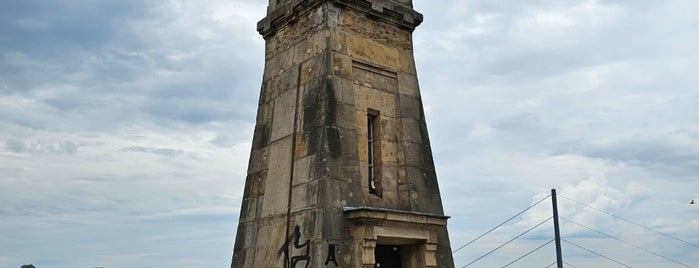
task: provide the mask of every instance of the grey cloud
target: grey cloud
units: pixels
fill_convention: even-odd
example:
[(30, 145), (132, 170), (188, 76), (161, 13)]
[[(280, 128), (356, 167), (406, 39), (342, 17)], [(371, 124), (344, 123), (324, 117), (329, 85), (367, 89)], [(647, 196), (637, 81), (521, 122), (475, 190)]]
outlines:
[(79, 149), (79, 145), (70, 141), (52, 142), (26, 142), (15, 140), (10, 140), (5, 143), (5, 149), (12, 152), (19, 153), (46, 153), (60, 155), (67, 155), (76, 153)]
[(65, 153), (68, 154), (72, 154), (77, 152), (79, 147), (77, 144), (67, 141), (69, 142), (63, 142), (59, 143), (59, 147), (60, 151)]
[(212, 122), (222, 122), (247, 118), (254, 118), (255, 106), (250, 102), (246, 102), (233, 98), (223, 98), (218, 100), (212, 99), (203, 99), (194, 98), (152, 99), (143, 109), (156, 118), (177, 121), (181, 121), (193, 124), (204, 124)]
[(46, 99), (44, 102), (48, 105), (60, 111), (65, 112), (77, 111), (79, 108), (82, 109), (99, 104), (89, 100), (85, 98), (61, 97), (59, 98), (54, 98)]
[(75, 1), (71, 2), (59, 1), (38, 1), (34, 0), (20, 1), (11, 0), (3, 2), (3, 8), (0, 12), (0, 17), (3, 21), (0, 25), (0, 30), (4, 33), (0, 40), (0, 47), (43, 57), (49, 61), (52, 57), (56, 57), (76, 49), (89, 51), (95, 49), (109, 42), (128, 20), (144, 16), (149, 8), (140, 1)]
[(27, 146), (24, 142), (15, 140), (10, 140), (5, 142), (5, 149), (12, 152), (18, 153), (22, 153), (26, 151), (27, 150)]
[(220, 147), (230, 147), (234, 145), (239, 141), (237, 140), (233, 137), (229, 135), (221, 134), (219, 134), (209, 142)]
[(608, 159), (608, 160), (625, 162), (636, 165), (651, 165), (655, 164), (668, 165), (679, 167), (690, 167), (695, 171), (699, 171), (699, 151), (693, 148), (689, 148), (685, 146), (675, 145), (663, 140), (637, 140), (631, 139), (629, 140), (624, 140), (605, 145), (591, 145), (578, 148), (581, 154), (590, 157)]
[(164, 148), (145, 147), (141, 146), (132, 146), (130, 147), (122, 148), (121, 151), (128, 152), (134, 152), (149, 153), (166, 156), (178, 156), (185, 155), (188, 153), (185, 151), (180, 149)]
[[(177, 3), (147, 2), (138, 1), (94, 2), (10, 1), (0, 13), (7, 24), (0, 24), (0, 30), (4, 33), (0, 38), (0, 99), (4, 96), (19, 95), (44, 106), (45, 111), (33, 111), (28, 115), (8, 114), (6, 118), (20, 125), (32, 128), (55, 128), (60, 126), (72, 129), (102, 130), (113, 129), (135, 122), (152, 121), (167, 127), (172, 123), (205, 124), (210, 122), (254, 117), (256, 99), (260, 81), (249, 78), (261, 75), (263, 55), (261, 48), (242, 33), (217, 34), (215, 42), (201, 39), (197, 34), (198, 27), (213, 27), (209, 31), (222, 30), (223, 26), (209, 23), (205, 26), (181, 24), (182, 14), (171, 14), (167, 12), (181, 12)], [(258, 50), (258, 56), (251, 53), (231, 53), (231, 49), (245, 51)], [(254, 25), (248, 25), (250, 33), (254, 33)]]
[[(526, 204), (535, 188), (572, 183), (587, 172), (607, 172), (611, 187), (623, 187), (631, 178), (651, 188), (676, 169), (687, 184), (662, 180), (663, 192), (685, 194), (696, 179), (696, 151), (685, 150), (677, 138), (697, 139), (698, 133), (677, 134), (673, 130), (697, 124), (696, 101), (662, 107), (647, 104), (666, 97), (696, 96), (693, 53), (697, 46), (694, 14), (696, 3), (679, 0), (671, 5), (661, 1), (534, 1), (444, 0), (438, 5), (429, 0), (415, 1), (416, 8), (425, 14), (425, 23), (415, 31), (417, 65), (446, 208), (451, 210), (450, 234), (488, 228), (517, 212), (517, 204)], [(43, 133), (57, 130), (68, 135), (122, 134), (124, 128), (187, 136), (193, 132), (217, 135), (193, 152), (207, 151), (213, 144), (224, 148), (250, 141), (264, 58), (262, 39), (255, 31), (254, 22), (238, 25), (243, 18), (233, 17), (235, 26), (218, 24), (210, 19), (216, 15), (195, 8), (215, 1), (10, 1), (3, 1), (0, 20), (0, 101), (32, 103), (16, 109), (0, 109), (0, 121), (9, 121)], [(24, 215), (23, 210), (41, 211), (48, 215), (73, 212), (80, 220), (109, 219), (109, 223), (84, 241), (117, 241), (91, 246), (92, 252), (128, 248), (131, 238), (162, 231), (162, 224), (146, 225), (134, 221), (132, 214), (160, 213), (187, 204), (210, 201), (211, 190), (179, 185), (170, 183), (174, 179), (191, 182), (190, 173), (208, 172), (184, 168), (162, 171), (160, 166), (124, 171), (129, 178), (111, 176), (112, 169), (132, 165), (109, 160), (103, 167), (100, 161), (90, 163), (89, 168), (72, 171), (80, 191), (66, 191), (65, 195), (85, 197), (74, 201), (19, 202), (15, 215)], [(597, 11), (580, 26), (558, 36), (522, 26), (520, 19), (538, 10), (550, 11), (595, 2), (622, 12), (608, 21), (601, 21)], [(69, 162), (80, 156), (82, 142), (66, 141), (39, 144), (17, 134), (2, 146), (26, 153), (78, 154), (55, 160), (56, 168), (76, 168)], [(208, 164), (181, 158), (191, 152), (171, 147), (129, 146), (116, 152), (134, 157), (165, 156), (158, 161), (187, 161), (194, 167)], [(222, 177), (216, 191), (225, 188), (237, 193), (244, 179), (244, 167), (238, 168), (242, 175), (230, 180), (228, 159), (208, 170)], [(635, 199), (624, 209), (642, 216), (658, 208), (658, 196), (646, 200)], [(227, 248), (235, 232), (228, 219), (219, 221), (227, 236), (216, 235), (216, 248)], [(196, 247), (213, 267), (227, 261), (208, 255), (212, 251), (198, 243), (166, 243)], [(47, 241), (45, 232), (20, 235), (10, 242)], [(617, 62), (611, 68), (582, 74), (573, 81), (566, 74)], [(75, 259), (61, 267), (89, 266), (68, 252), (61, 252), (61, 258)], [(533, 96), (541, 98), (532, 107), (515, 107), (519, 102)], [(44, 170), (40, 179), (66, 185)], [(64, 233), (78, 239), (84, 230), (76, 227)], [(138, 228), (124, 227), (115, 231), (114, 222), (122, 220)], [(172, 233), (185, 233), (194, 226), (173, 226)], [(235, 159), (247, 158), (247, 149), (237, 149)], [(569, 92), (570, 85), (585, 84), (580, 92)], [(608, 162), (626, 162), (626, 167), (607, 167)], [(265, 5), (265, 0), (245, 0), (245, 4)], [(486, 126), (480, 136), (470, 135), (478, 126)], [(166, 239), (183, 240), (169, 233), (157, 233)], [(29, 159), (23, 169), (38, 173)], [(181, 194), (178, 201), (168, 201), (172, 191)], [(169, 246), (164, 255), (183, 249)], [(685, 13), (674, 15), (672, 9), (685, 9)], [(153, 260), (153, 266), (173, 260)], [(187, 174), (185, 178), (172, 178), (174, 173)], [(145, 247), (158, 248), (163, 243), (152, 243)], [(50, 237), (49, 241), (63, 241), (64, 237)], [(144, 266), (141, 259), (129, 267)], [(166, 177), (167, 185), (154, 182)], [(493, 195), (504, 199), (490, 203)], [(667, 215), (687, 215), (667, 210)], [(55, 243), (45, 243), (47, 253)], [(467, 220), (474, 217), (484, 218), (477, 222)], [(28, 218), (32, 224), (39, 224), (36, 218)], [(192, 191), (207, 192), (193, 197)], [(222, 0), (235, 6), (241, 2)], [(110, 138), (98, 142), (114, 144)]]

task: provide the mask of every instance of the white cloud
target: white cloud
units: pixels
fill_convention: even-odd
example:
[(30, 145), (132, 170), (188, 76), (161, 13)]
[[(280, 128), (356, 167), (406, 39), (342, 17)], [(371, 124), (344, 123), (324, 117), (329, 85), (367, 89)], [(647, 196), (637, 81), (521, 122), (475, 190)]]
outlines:
[[(657, 2), (599, 1), (531, 1), (527, 2), (445, 1), (446, 8), (417, 2), (418, 9), (447, 15), (428, 17), (416, 33), (416, 53), (424, 102), (433, 108), (427, 116), (446, 212), (454, 217), (449, 221), (453, 245), (459, 245), (513, 215), (555, 187), (559, 193), (589, 205), (692, 241), (698, 238), (689, 225), (698, 215), (684, 210), (695, 191), (699, 137), (696, 127), (696, 76), (691, 73), (697, 62), (687, 44), (698, 45), (696, 30), (687, 28), (698, 21), (685, 13), (697, 5), (689, 0), (669, 5)], [(575, 221), (610, 232), (617, 237), (630, 238), (645, 246), (663, 248), (667, 254), (682, 254), (686, 246), (588, 209), (559, 199), (562, 213)], [(586, 245), (617, 256), (637, 267), (662, 265), (662, 260), (610, 242), (606, 239), (593, 238)], [(506, 240), (550, 215), (549, 205), (542, 205), (507, 227), (505, 234), (495, 234), (489, 245)], [(591, 257), (571, 247), (581, 265), (598, 266), (605, 261), (585, 261)], [(583, 237), (591, 235), (583, 228), (567, 223), (566, 234)], [(468, 263), (468, 258), (459, 254), (456, 265)], [(687, 253), (686, 262), (698, 261)]]
[[(0, 265), (36, 260), (38, 254), (62, 267), (94, 266), (129, 261), (137, 266), (162, 265), (183, 251), (193, 254), (168, 262), (183, 267), (228, 265), (246, 170), (264, 56), (264, 41), (255, 31), (256, 21), (265, 15), (265, 0), (215, 1), (191, 1), (66, 3), (55, 0), (32, 6), (25, 1), (8, 1), (0, 16), (12, 23), (0, 25), (0, 79), (0, 195), (1, 233), (6, 234)], [(669, 3), (654, 1), (524, 1), (446, 0), (439, 3), (415, 0), (416, 9), (425, 13), (425, 22), (415, 31), (415, 53), (444, 203), (450, 219), (452, 246), (458, 246), (545, 196), (554, 187), (564, 196), (694, 242), (699, 240), (699, 210), (687, 203), (699, 197), (696, 187), (699, 153), (698, 77), (694, 74), (698, 66), (697, 1), (683, 0)], [(697, 265), (699, 253), (676, 241), (601, 214), (564, 199), (559, 199), (562, 216)], [(640, 267), (659, 267), (667, 262), (594, 236), (576, 225), (564, 222), (564, 233), (575, 241)], [(551, 205), (545, 202), (478, 245), (455, 256), (459, 266), (549, 216)], [(548, 223), (529, 236), (482, 263), (488, 267), (507, 263), (511, 258), (544, 242), (551, 228)], [(608, 264), (568, 245), (571, 263), (581, 266), (598, 266)], [(550, 245), (522, 263), (549, 265)]]

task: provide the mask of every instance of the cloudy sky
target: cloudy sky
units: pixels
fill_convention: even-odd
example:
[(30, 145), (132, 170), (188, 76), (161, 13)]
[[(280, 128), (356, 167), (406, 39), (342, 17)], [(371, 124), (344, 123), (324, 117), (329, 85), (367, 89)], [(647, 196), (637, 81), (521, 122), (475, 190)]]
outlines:
[[(0, 14), (0, 267), (16, 267), (30, 262), (40, 267), (227, 267), (230, 262), (262, 74), (264, 41), (255, 31), (255, 23), (265, 15), (266, 0), (153, 1), (89, 1), (3, 0)], [(632, 267), (699, 267), (699, 205), (689, 205), (690, 200), (699, 198), (699, 25), (699, 1), (554, 0), (510, 1), (470, 0), (415, 0), (415, 8), (425, 15), (425, 22), (415, 32), (415, 54), (435, 159), (454, 249), (459, 247), (548, 195), (551, 188), (558, 188), (561, 223), (566, 261), (577, 267), (625, 267), (573, 245), (581, 246)], [(453, 255), (459, 268), (550, 217), (550, 199)], [(551, 240), (552, 234), (550, 221), (469, 267), (500, 267)], [(554, 261), (553, 244), (548, 244), (510, 267), (545, 267)], [(576, 201), (661, 232), (655, 232), (585, 207)], [(624, 242), (607, 237), (582, 226), (593, 228)]]

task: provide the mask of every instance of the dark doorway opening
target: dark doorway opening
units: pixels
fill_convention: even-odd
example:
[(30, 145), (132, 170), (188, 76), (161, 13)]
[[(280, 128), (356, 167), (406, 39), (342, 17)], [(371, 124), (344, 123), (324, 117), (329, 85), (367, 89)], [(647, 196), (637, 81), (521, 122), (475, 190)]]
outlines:
[(374, 267), (379, 268), (401, 268), (401, 262), (400, 247), (392, 245), (377, 245), (375, 249), (375, 258), (376, 262)]

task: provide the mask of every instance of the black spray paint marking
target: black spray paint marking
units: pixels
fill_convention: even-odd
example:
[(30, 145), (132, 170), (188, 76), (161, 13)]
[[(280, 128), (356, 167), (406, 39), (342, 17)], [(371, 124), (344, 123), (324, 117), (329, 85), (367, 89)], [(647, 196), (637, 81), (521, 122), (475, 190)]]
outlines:
[[(300, 232), (300, 228), (297, 224), (294, 228), (293, 234), (289, 237), (287, 239), (279, 252), (284, 254), (285, 263), (284, 267), (296, 268), (296, 264), (301, 261), (305, 261), (306, 263), (305, 268), (309, 267), (311, 259), (310, 254), (310, 240), (306, 240), (304, 243), (300, 244), (301, 233)], [(295, 249), (305, 249), (304, 255), (291, 256), (293, 257), (289, 258), (290, 253), (289, 250), (289, 246), (293, 239), (293, 245)]]
[(326, 259), (325, 264), (327, 266), (329, 262), (332, 262), (336, 267), (339, 266), (336, 260), (336, 252), (335, 245), (333, 244), (329, 244), (328, 247), (328, 255)]

